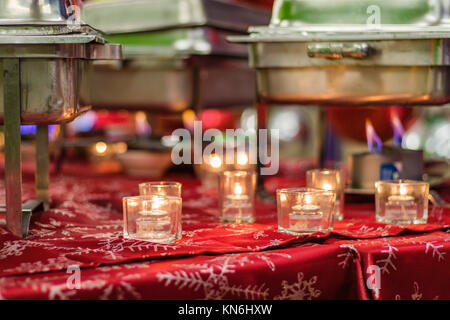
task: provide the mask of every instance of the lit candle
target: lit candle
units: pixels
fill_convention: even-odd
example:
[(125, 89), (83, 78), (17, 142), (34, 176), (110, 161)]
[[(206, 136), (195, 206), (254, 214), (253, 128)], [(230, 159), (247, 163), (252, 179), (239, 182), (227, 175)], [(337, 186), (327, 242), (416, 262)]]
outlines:
[(317, 188), (330, 191), (334, 191), (336, 194), (336, 198), (334, 210), (334, 219), (338, 220), (342, 220), (343, 216), (344, 192), (344, 179), (342, 171), (338, 170), (326, 169), (314, 169), (312, 170), (308, 170), (306, 174), (307, 182), (307, 186), (313, 188)]
[(429, 185), (423, 181), (401, 180), (395, 180), (391, 181), (378, 181), (375, 188), (376, 214), (377, 221), (396, 224), (426, 223), (428, 211), (428, 193)]
[(214, 169), (218, 169), (222, 166), (222, 162), (221, 158), (217, 155), (214, 155), (210, 157), (209, 162), (210, 166)]
[(289, 214), (290, 224), (290, 228), (293, 230), (301, 230), (307, 228), (312, 230), (320, 228), (320, 223), (323, 216), (322, 212), (320, 212), (320, 206), (312, 203), (311, 195), (305, 194), (303, 202), (292, 206), (292, 210)]
[(321, 232), (327, 232), (332, 226), (332, 217), (335, 198), (335, 193), (321, 189), (307, 188), (288, 188), (277, 190), (277, 199), (279, 230), (290, 233), (299, 234)]
[(245, 152), (240, 152), (242, 153), (238, 153), (237, 158), (237, 164), (242, 166), (247, 165), (249, 161), (249, 157), (248, 156)]
[(399, 195), (392, 195), (388, 197), (388, 202), (393, 203), (402, 203), (404, 204), (414, 200), (414, 197), (407, 195), (407, 190), (405, 186), (401, 185), (399, 188)]
[(219, 205), (221, 212), (221, 220), (225, 222), (234, 222), (238, 223), (245, 222), (254, 222), (254, 196), (256, 181), (256, 173), (247, 171), (225, 171), (220, 176)]
[(181, 219), (182, 201), (181, 197), (168, 195), (166, 196), (155, 195), (151, 196), (147, 195), (139, 195), (141, 196), (127, 197), (123, 198), (124, 230), (124, 237), (126, 238), (168, 244), (173, 242), (181, 238)]
[(238, 203), (242, 201), (246, 201), (248, 200), (248, 196), (247, 195), (243, 195), (243, 190), (241, 185), (238, 181), (236, 184), (235, 182), (235, 186), (233, 190), (233, 194), (227, 196), (228, 199), (238, 202)]
[(153, 239), (163, 238), (167, 237), (170, 232), (171, 221), (169, 213), (165, 210), (161, 208), (167, 204), (165, 200), (155, 195), (150, 202), (150, 208), (148, 208), (148, 203), (146, 202), (143, 208), (143, 210), (139, 211), (139, 218), (136, 219), (136, 230), (138, 238), (155, 238)]
[(414, 197), (407, 195), (407, 189), (404, 185), (400, 185), (399, 190), (399, 194), (390, 195), (386, 204), (386, 215), (391, 219), (401, 221), (408, 221), (414, 219), (417, 210), (414, 204)]

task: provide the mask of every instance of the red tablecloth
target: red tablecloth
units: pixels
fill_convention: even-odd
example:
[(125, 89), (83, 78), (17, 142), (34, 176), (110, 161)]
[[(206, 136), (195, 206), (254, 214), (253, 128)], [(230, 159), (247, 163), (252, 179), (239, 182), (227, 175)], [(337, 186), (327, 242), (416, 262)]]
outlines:
[[(278, 232), (276, 222), (276, 205), (257, 203), (257, 222), (253, 224), (218, 224), (217, 195), (203, 191), (197, 180), (183, 178), (183, 238), (171, 246), (122, 238), (121, 197), (137, 194), (139, 180), (117, 175), (93, 177), (80, 170), (78, 175), (61, 175), (52, 177), (51, 188), (52, 210), (33, 215), (29, 236), (26, 240), (15, 237), (0, 227), (0, 298), (11, 299), (262, 299), (450, 299), (450, 210), (430, 207), (429, 225), (397, 226), (375, 223), (373, 204), (347, 204), (345, 210), (346, 220), (336, 223), (332, 234), (306, 236), (294, 236)], [(366, 282), (372, 278), (373, 265), (379, 270), (378, 286), (367, 289)], [(33, 182), (24, 180), (24, 200), (34, 197)], [(79, 287), (74, 287), (73, 266), (81, 267)], [(2, 185), (0, 197), (4, 197), (4, 189)]]

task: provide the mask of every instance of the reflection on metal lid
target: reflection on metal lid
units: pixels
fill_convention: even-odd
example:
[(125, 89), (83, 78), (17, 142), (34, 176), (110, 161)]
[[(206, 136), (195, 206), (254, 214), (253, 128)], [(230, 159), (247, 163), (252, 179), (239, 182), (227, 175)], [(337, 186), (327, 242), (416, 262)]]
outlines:
[(70, 16), (77, 10), (81, 10), (81, 0), (2, 0), (0, 3), (0, 25), (23, 24), (33, 24), (37, 23), (42, 24), (58, 24), (65, 23)]

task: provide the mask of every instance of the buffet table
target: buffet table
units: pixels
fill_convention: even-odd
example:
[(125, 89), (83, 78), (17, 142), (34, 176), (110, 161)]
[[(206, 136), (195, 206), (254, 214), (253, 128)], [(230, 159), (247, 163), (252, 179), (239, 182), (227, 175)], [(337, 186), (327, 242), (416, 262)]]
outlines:
[[(145, 180), (133, 179), (119, 174), (94, 176), (80, 165), (74, 169), (53, 176), (50, 189), (52, 209), (33, 215), (29, 235), (25, 240), (13, 236), (4, 229), (4, 216), (0, 216), (0, 298), (5, 299), (434, 299), (450, 299), (450, 209), (430, 207), (430, 216), (428, 225), (396, 226), (377, 223), (374, 218), (374, 206), (370, 204), (345, 204), (345, 221), (336, 222), (332, 233), (307, 236), (293, 236), (277, 231), (276, 204), (257, 203), (257, 222), (253, 224), (223, 224), (218, 222), (217, 194), (203, 190), (198, 180), (190, 178), (176, 179), (183, 183), (183, 213), (182, 218), (183, 238), (171, 246), (122, 238), (122, 197), (138, 194), (138, 183)], [(24, 174), (23, 201), (34, 198), (32, 174)], [(374, 269), (369, 266), (375, 266), (379, 274), (378, 285), (369, 290), (366, 284)], [(282, 180), (273, 180), (268, 183), (269, 190), (282, 185)], [(72, 281), (74, 273), (79, 268), (79, 283)], [(4, 186), (1, 180), (0, 197), (4, 198)]]

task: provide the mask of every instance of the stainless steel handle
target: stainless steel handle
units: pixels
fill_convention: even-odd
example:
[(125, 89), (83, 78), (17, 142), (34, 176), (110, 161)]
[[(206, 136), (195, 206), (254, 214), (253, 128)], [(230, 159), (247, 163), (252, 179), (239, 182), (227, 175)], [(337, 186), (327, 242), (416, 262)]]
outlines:
[(348, 58), (363, 59), (369, 57), (371, 52), (371, 49), (369, 45), (365, 43), (316, 43), (312, 44), (309, 44), (307, 48), (308, 57), (315, 58), (337, 59)]

